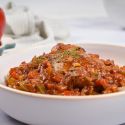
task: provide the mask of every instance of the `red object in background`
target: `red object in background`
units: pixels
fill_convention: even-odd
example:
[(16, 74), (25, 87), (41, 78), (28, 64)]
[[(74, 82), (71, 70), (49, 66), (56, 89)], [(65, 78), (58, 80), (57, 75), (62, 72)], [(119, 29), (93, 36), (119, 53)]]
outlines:
[(5, 18), (5, 16), (3, 11), (0, 7), (0, 46), (2, 44), (1, 41), (2, 36), (4, 31), (5, 25), (5, 21), (6, 23)]

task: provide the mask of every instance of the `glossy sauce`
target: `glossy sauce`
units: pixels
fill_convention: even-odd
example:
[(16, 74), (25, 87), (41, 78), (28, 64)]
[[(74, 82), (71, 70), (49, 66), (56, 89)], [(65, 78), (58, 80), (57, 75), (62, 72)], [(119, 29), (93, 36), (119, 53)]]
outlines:
[(9, 73), (6, 79), (7, 86), (11, 87), (12, 88), (30, 92), (35, 93), (47, 94), (56, 95), (66, 95), (64, 96), (70, 95), (74, 95), (72, 96), (79, 95), (77, 96), (93, 95), (109, 93), (113, 93), (119, 91), (119, 87), (121, 87), (125, 86), (125, 67), (120, 67), (117, 65), (115, 65), (114, 61), (109, 59), (105, 60), (100, 58), (99, 55), (95, 54), (91, 54), (87, 53), (84, 49), (78, 46), (69, 44), (64, 44), (60, 43), (55, 46), (52, 49), (50, 53), (44, 54), (37, 57), (35, 56), (30, 62), (26, 63), (27, 62), (22, 62), (18, 67), (14, 67), (10, 69)]

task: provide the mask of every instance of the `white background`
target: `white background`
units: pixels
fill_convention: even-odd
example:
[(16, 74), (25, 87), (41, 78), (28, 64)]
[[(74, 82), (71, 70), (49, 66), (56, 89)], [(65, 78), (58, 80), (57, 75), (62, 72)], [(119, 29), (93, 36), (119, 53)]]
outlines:
[(0, 0), (0, 5), (1, 7), (5, 6), (8, 1), (12, 1), (13, 2), (17, 5), (21, 5), (21, 6), (25, 5), (25, 6), (29, 7), (32, 12), (42, 18), (46, 17), (52, 19), (60, 19), (64, 21), (68, 24), (66, 28), (68, 28), (70, 32), (71, 39), (69, 40), (73, 41), (77, 41), (79, 42), (83, 41), (92, 42), (94, 41), (99, 42), (105, 42), (121, 43), (125, 43), (125, 33), (122, 29), (122, 28), (114, 24), (107, 15), (103, 3), (104, 0)]
[(103, 5), (103, 0), (0, 0), (0, 6), (4, 6), (7, 2), (8, 1), (12, 1), (17, 4), (21, 5), (25, 5), (29, 7), (30, 7), (31, 10), (36, 13), (40, 16), (42, 17), (43, 15), (50, 18), (68, 18), (85, 17), (90, 18), (101, 17), (105, 17), (106, 15)]

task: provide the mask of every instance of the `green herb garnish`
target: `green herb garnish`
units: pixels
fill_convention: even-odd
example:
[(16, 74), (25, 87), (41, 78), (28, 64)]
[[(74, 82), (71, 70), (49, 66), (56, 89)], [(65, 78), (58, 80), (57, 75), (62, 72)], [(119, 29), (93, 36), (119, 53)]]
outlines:
[(74, 58), (79, 58), (80, 56), (77, 51), (78, 49), (78, 47), (74, 48), (73, 48), (69, 50), (66, 50), (62, 52), (62, 56), (60, 57), (71, 56)]

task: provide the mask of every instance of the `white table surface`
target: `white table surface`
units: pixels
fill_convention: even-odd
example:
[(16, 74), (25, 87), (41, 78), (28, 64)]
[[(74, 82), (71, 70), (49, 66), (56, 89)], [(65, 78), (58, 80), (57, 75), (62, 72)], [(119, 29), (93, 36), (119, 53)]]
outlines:
[[(78, 2), (78, 6), (80, 5), (79, 9), (78, 9), (77, 13), (71, 10), (75, 10), (73, 9), (69, 9), (67, 15), (65, 15), (66, 10), (62, 9), (65, 5), (57, 1), (62, 1), (60, 0), (54, 0), (54, 1), (60, 10), (61, 7), (61, 11), (58, 13), (56, 9), (52, 9), (48, 10), (48, 9), (51, 4), (49, 4), (49, 2), (50, 0), (40, 0), (42, 1), (38, 0), (37, 3), (35, 1), (37, 0), (33, 0), (29, 2), (25, 0), (19, 0), (18, 3), (24, 5), (24, 3), (32, 8), (32, 10), (40, 16), (45, 15), (43, 14), (48, 15), (45, 17), (56, 18), (65, 18), (66, 20), (67, 26), (69, 27), (70, 33), (71, 36), (69, 40), (75, 42), (73, 41), (80, 42), (90, 42), (107, 43), (116, 44), (125, 45), (125, 30), (124, 30), (118, 26), (117, 26), (110, 21), (107, 17), (102, 4), (102, 0), (77, 0)], [(4, 113), (0, 110), (0, 125), (23, 125), (23, 123), (21, 123), (11, 118)], [(9, 0), (1, 0), (0, 3), (1, 7), (2, 6)], [(69, 5), (71, 1), (75, 1), (73, 0), (64, 0), (64, 2), (68, 1), (68, 4), (66, 8), (68, 8)], [(78, 17), (83, 17), (80, 19), (71, 20), (71, 18)], [(54, 7), (54, 5), (52, 2), (52, 7)], [(44, 5), (42, 3), (43, 1), (45, 2)], [(72, 5), (73, 8), (76, 8), (74, 7), (76, 6)], [(60, 13), (62, 13), (61, 17), (60, 14)], [(41, 4), (37, 4), (40, 2)], [(44, 6), (46, 5), (47, 7)], [(68, 20), (69, 17), (70, 19)], [(11, 0), (13, 1), (15, 0)], [(42, 10), (42, 14), (41, 12)]]
[(113, 24), (111, 20), (108, 18), (100, 18), (90, 19), (84, 18), (84, 19), (72, 21), (72, 23), (69, 23), (70, 31), (71, 35), (71, 39), (70, 39), (71, 41), (80, 42), (87, 42), (94, 43), (92, 42), (101, 43), (116, 44), (121, 45), (125, 45), (125, 29), (120, 27), (117, 25)]

